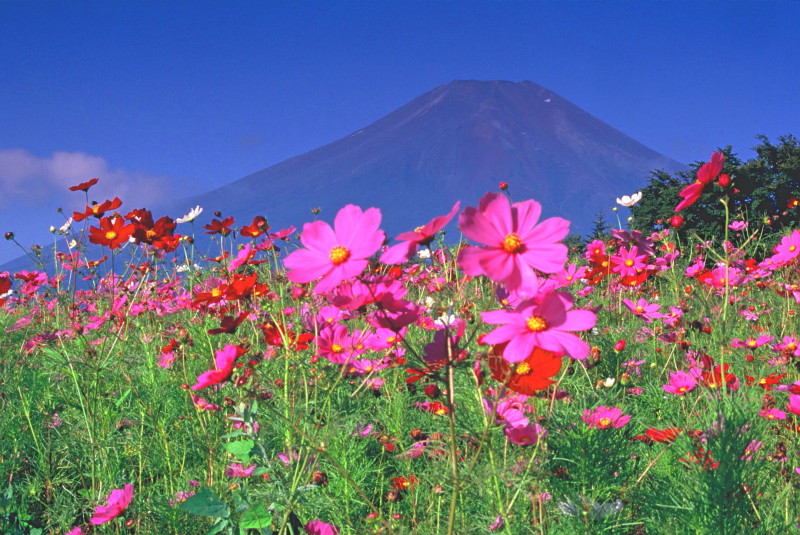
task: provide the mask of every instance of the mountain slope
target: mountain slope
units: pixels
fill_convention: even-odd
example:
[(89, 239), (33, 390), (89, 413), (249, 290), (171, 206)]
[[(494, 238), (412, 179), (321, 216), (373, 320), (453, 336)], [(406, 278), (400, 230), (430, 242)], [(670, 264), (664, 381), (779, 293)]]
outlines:
[(508, 182), (515, 200), (534, 198), (543, 204), (545, 217), (556, 215), (572, 220), (574, 232), (588, 232), (595, 214), (614, 205), (615, 197), (632, 193), (645, 185), (651, 169), (679, 170), (684, 166), (645, 147), (552, 92), (529, 81), (517, 83), (501, 81), (455, 81), (431, 90), (377, 121), (337, 141), (272, 166), (204, 194), (192, 197), (188, 202), (235, 216), (241, 225), (258, 213), (267, 217), (274, 229), (311, 220), (310, 208), (322, 209), (321, 218), (330, 221), (338, 209), (349, 203), (382, 208), (384, 227), (390, 236), (411, 229), (448, 210), (457, 199), (464, 205), (475, 203), (487, 191), (496, 191), (500, 181)]

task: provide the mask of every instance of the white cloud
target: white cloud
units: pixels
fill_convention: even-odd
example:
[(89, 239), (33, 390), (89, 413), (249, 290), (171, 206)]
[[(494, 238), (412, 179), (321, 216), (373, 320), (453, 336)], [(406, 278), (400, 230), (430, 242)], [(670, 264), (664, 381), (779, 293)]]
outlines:
[(105, 158), (83, 152), (57, 151), (50, 156), (39, 157), (23, 149), (0, 149), (0, 208), (16, 205), (36, 205), (51, 204), (53, 210), (60, 205), (66, 210), (80, 210), (86, 202), (82, 192), (70, 192), (67, 188), (95, 177), (101, 181), (90, 190), (90, 199), (100, 201), (118, 196), (122, 199), (125, 208), (144, 207), (170, 193), (170, 182), (167, 178), (110, 167)]

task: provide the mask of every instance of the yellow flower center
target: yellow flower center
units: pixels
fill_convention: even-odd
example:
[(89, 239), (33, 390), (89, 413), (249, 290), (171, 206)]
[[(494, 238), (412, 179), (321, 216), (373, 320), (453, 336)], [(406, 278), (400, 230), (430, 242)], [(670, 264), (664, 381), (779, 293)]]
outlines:
[(109, 231), (105, 233), (105, 236), (107, 240), (113, 240), (117, 238), (117, 233), (113, 231)]
[(635, 310), (639, 313), (643, 313), (644, 312), (644, 308), (641, 306), (637, 306)]
[(543, 317), (534, 315), (528, 318), (526, 322), (527, 327), (530, 331), (535, 332), (539, 332), (543, 331), (547, 329), (547, 325), (546, 321)]
[(213, 290), (212, 288), (211, 295), (214, 297), (218, 297), (223, 294), (220, 288), (214, 288)]
[(788, 248), (789, 252), (793, 252), (798, 248), (794, 245), (792, 245)]
[(625, 259), (624, 265), (627, 267), (631, 267), (634, 265), (634, 261), (631, 259), (627, 259), (626, 261)]
[(601, 419), (600, 419), (597, 424), (599, 428), (606, 428), (610, 426), (611, 424), (611, 419), (606, 417)]
[(339, 265), (343, 263), (348, 260), (351, 254), (349, 250), (342, 246), (335, 246), (330, 252), (329, 256), (334, 265)]
[(343, 351), (343, 347), (340, 345), (336, 343), (335, 343), (331, 345), (331, 352), (334, 353), (340, 353)]
[(518, 375), (525, 375), (529, 374), (532, 370), (530, 366), (526, 362), (522, 362), (516, 367), (515, 372)]
[(419, 226), (414, 229), (414, 232), (420, 233), (424, 228), (424, 226)]
[(522, 242), (519, 236), (515, 232), (507, 235), (504, 239), (502, 243), (502, 248), (507, 252), (513, 254), (519, 252), (524, 247)]

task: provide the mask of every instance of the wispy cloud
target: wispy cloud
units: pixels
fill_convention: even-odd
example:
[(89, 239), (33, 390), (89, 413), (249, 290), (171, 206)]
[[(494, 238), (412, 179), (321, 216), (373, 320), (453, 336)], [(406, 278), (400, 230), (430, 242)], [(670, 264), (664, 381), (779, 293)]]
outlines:
[(49, 156), (37, 156), (23, 149), (0, 149), (0, 208), (22, 205), (52, 203), (52, 208), (63, 205), (65, 209), (80, 209), (85, 200), (81, 195), (68, 191), (68, 187), (95, 177), (101, 178), (100, 182), (91, 192), (90, 197), (99, 201), (116, 196), (122, 198), (127, 207), (145, 206), (168, 195), (170, 190), (170, 181), (165, 177), (110, 167), (105, 158), (83, 152), (56, 152)]

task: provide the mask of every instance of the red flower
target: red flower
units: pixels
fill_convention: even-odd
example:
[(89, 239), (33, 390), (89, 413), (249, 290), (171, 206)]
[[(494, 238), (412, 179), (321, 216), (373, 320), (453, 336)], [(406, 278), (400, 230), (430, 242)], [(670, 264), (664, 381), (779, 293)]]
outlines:
[(220, 234), (223, 236), (228, 236), (233, 230), (229, 227), (234, 223), (234, 217), (228, 217), (220, 221), (217, 219), (213, 219), (209, 224), (202, 227), (207, 230), (206, 234)]
[(638, 435), (634, 437), (634, 440), (638, 440), (650, 444), (654, 442), (665, 443), (672, 443), (682, 431), (678, 428), (671, 427), (661, 430), (654, 428), (650, 428), (645, 431), (645, 435)]
[(130, 238), (135, 228), (133, 224), (125, 224), (124, 220), (120, 217), (110, 217), (106, 218), (100, 218), (99, 223), (100, 227), (89, 227), (89, 241), (92, 243), (110, 247), (112, 250), (118, 248)]
[(270, 227), (266, 219), (262, 216), (256, 216), (252, 221), (251, 225), (242, 227), (240, 233), (242, 236), (255, 238), (263, 234), (268, 231)]
[(711, 157), (711, 160), (698, 169), (696, 181), (683, 189), (679, 194), (683, 200), (675, 207), (674, 211), (678, 212), (694, 204), (699, 198), (706, 184), (713, 181), (720, 173), (724, 164), (724, 154), (720, 152), (714, 152)]
[(112, 200), (107, 200), (100, 204), (94, 203), (90, 206), (86, 207), (83, 213), (77, 212), (73, 212), (73, 219), (75, 222), (79, 222), (90, 216), (93, 216), (99, 219), (108, 211), (115, 210), (121, 206), (122, 202), (117, 196)]
[(245, 319), (249, 317), (250, 312), (245, 311), (235, 318), (232, 316), (224, 316), (221, 321), (221, 324), (219, 328), (211, 329), (206, 332), (210, 335), (214, 335), (226, 333), (227, 334), (234, 334), (238, 327)]
[(503, 384), (509, 389), (520, 394), (531, 395), (538, 391), (545, 389), (555, 382), (551, 379), (560, 371), (562, 364), (562, 356), (554, 352), (535, 347), (528, 357), (520, 362), (511, 364), (501, 357), (507, 343), (493, 346), (489, 359), (489, 364), (493, 378)]
[(97, 178), (92, 178), (92, 179), (74, 186), (67, 188), (71, 191), (80, 191), (89, 192), (87, 191), (100, 180)]

